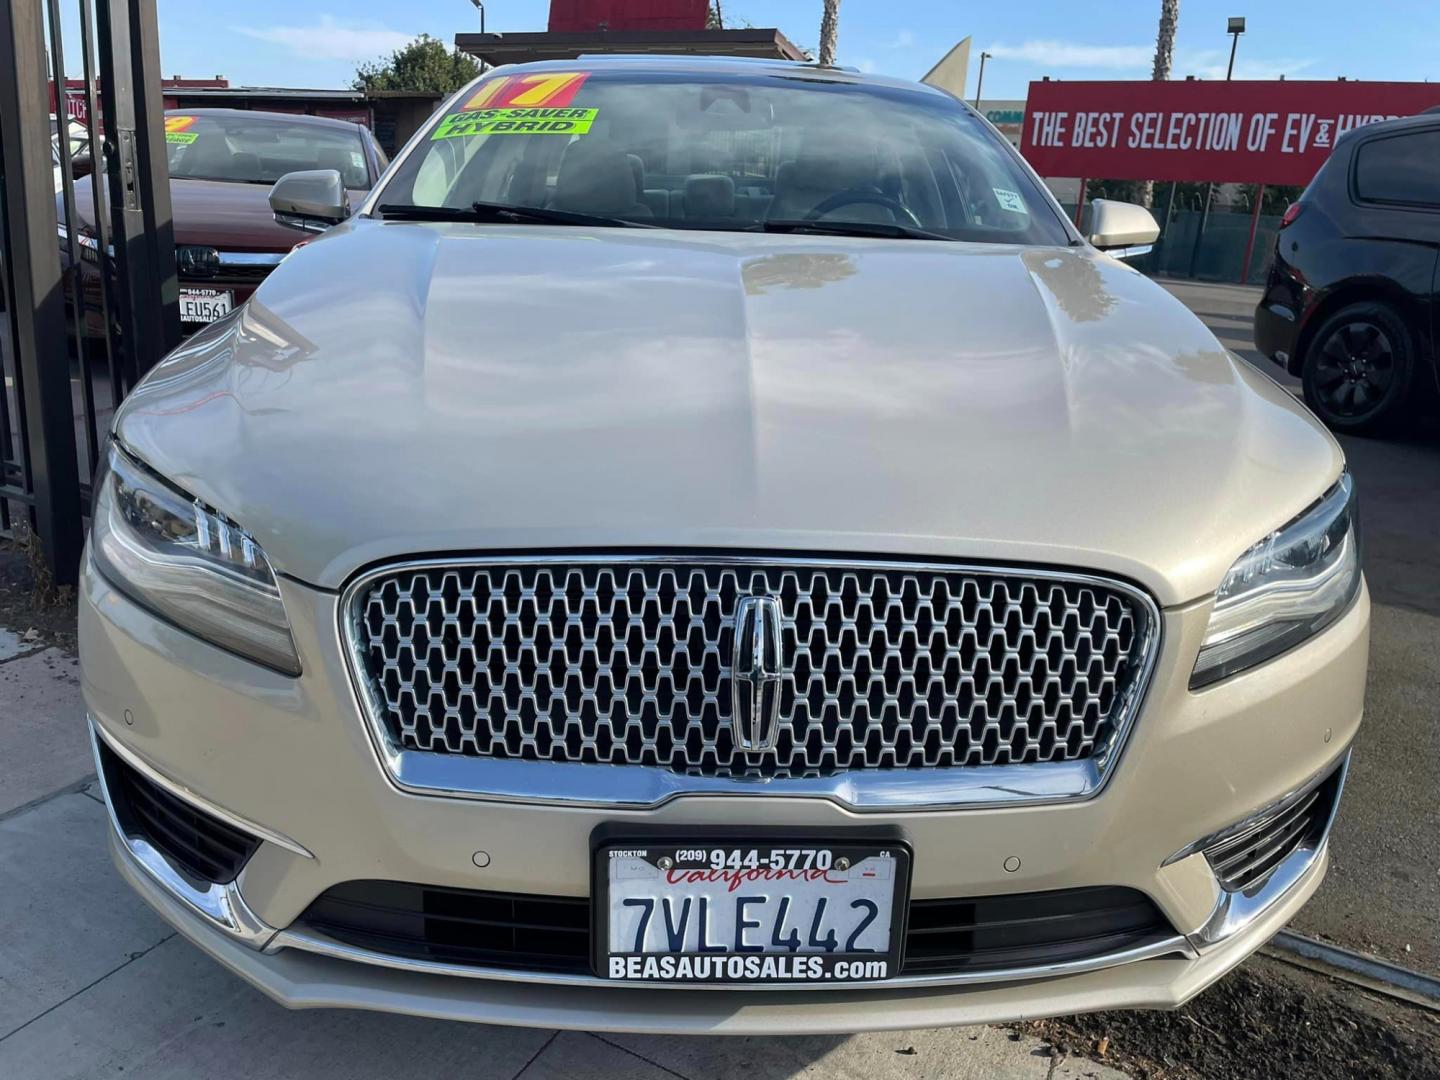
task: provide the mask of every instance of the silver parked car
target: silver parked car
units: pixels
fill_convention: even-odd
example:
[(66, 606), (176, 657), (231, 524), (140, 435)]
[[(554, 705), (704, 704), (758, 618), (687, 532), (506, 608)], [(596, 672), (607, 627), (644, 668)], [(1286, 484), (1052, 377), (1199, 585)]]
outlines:
[(119, 870), (154, 907), (214, 958), (288, 1006), (354, 1006), (499, 1023), (606, 1029), (766, 1033), (925, 1026), (1183, 1002), (1258, 949), (1316, 890), (1363, 703), (1369, 623), (1352, 484), (1335, 441), (1293, 397), (1227, 351), (1177, 301), (1107, 252), (1153, 241), (1154, 222), (1139, 208), (1101, 202), (1082, 237), (1006, 141), (966, 106), (932, 88), (812, 66), (694, 59), (588, 59), (491, 71), (448, 103), (352, 215), (336, 173), (287, 175), (270, 196), (282, 221), (327, 232), (286, 258), (250, 300), (165, 359), (118, 410), (88, 550), (79, 618), (85, 691)]

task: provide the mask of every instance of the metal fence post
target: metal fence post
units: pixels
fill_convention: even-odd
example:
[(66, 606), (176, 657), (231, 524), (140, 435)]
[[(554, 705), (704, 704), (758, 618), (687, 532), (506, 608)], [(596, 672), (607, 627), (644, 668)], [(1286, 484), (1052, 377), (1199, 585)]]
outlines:
[(102, 98), (107, 147), (107, 188), (118, 282), (117, 292), (127, 388), (180, 342), (179, 297), (164, 126), (157, 20), (155, 0), (97, 0), (97, 33), (104, 84)]
[(40, 0), (7, 0), (0, 4), (0, 161), (3, 165), (3, 200), (9, 247), (5, 255), (12, 284), (11, 332), (30, 485), (33, 492), (32, 518), (43, 556), (57, 584), (73, 584), (77, 581), (83, 533), (73, 407), (66, 338), (50, 134), (44, 22)]

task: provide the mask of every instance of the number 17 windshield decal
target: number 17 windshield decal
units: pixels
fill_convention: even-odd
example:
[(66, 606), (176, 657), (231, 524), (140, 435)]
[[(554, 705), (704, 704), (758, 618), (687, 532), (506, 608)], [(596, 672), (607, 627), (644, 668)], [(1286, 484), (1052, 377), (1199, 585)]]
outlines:
[(577, 93), (589, 76), (590, 72), (556, 72), (516, 76), (501, 76), (485, 81), (461, 107), (461, 111), (507, 108), (563, 108), (569, 106)]

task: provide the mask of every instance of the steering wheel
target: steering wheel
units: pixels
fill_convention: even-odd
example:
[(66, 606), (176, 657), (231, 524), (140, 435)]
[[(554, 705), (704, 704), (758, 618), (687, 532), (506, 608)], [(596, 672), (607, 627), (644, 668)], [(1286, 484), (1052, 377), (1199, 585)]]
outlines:
[(858, 204), (877, 205), (889, 210), (908, 224), (916, 228), (924, 228), (912, 210), (898, 199), (879, 192), (870, 192), (852, 189), (838, 192), (819, 203), (804, 216), (804, 221), (818, 221), (827, 214), (843, 207)]

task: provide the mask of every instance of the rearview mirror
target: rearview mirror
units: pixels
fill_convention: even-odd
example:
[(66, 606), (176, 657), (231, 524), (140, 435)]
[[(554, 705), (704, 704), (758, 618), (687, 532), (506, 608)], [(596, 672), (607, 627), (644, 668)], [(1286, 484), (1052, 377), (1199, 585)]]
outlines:
[(273, 186), (269, 195), (269, 203), (277, 223), (308, 232), (322, 232), (350, 216), (348, 195), (339, 172), (332, 169), (291, 172), (281, 177)]
[(1148, 253), (1159, 235), (1160, 229), (1152, 214), (1142, 206), (1113, 200), (1097, 199), (1090, 204), (1087, 238), (1092, 245), (1118, 258), (1134, 257)]

